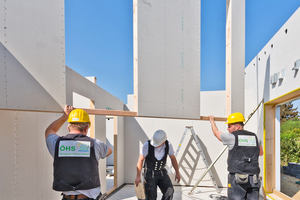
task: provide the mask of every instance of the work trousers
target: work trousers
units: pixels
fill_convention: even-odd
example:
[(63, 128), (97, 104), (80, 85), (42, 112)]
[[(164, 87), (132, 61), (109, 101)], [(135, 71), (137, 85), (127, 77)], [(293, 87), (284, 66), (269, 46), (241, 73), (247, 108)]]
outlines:
[(163, 195), (161, 200), (172, 200), (173, 198), (174, 189), (172, 185), (172, 183), (166, 169), (162, 169), (164, 170), (146, 170), (144, 176), (144, 184), (146, 200), (156, 200), (157, 198), (157, 186), (159, 187)]
[(235, 174), (229, 173), (228, 176), (228, 199), (231, 200), (259, 200), (259, 192), (260, 186), (261, 184), (257, 174), (257, 183), (253, 183), (253, 176), (251, 175), (249, 175), (248, 180), (248, 182), (244, 184), (240, 184), (236, 183), (235, 176)]

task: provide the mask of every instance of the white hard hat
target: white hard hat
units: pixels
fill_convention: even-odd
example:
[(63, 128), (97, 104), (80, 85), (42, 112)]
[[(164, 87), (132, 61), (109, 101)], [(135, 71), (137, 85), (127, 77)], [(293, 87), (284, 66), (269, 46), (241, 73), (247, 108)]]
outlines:
[(167, 140), (167, 136), (165, 132), (162, 130), (157, 130), (154, 134), (152, 140), (151, 138), (151, 142), (150, 142), (152, 146), (156, 147), (161, 145), (162, 144)]

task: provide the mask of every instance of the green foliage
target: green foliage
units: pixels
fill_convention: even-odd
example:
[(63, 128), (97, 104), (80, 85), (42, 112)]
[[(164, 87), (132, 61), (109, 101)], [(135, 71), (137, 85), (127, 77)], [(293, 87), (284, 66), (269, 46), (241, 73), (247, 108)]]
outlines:
[(295, 129), (296, 128), (300, 129), (300, 120), (297, 118), (293, 120), (284, 121), (286, 122), (281, 123), (281, 127), (280, 128), (281, 134), (286, 132), (286, 131)]
[(287, 165), (288, 162), (291, 162), (300, 163), (300, 120), (295, 121), (291, 121), (291, 120), (286, 122), (282, 123), (281, 129), (281, 133), (280, 137), (281, 141), (281, 165)]
[(291, 103), (292, 102), (288, 103), (281, 105), (280, 110), (280, 123), (285, 122), (292, 119), (298, 119), (299, 117), (299, 111), (298, 113), (297, 108), (293, 108), (293, 104)]

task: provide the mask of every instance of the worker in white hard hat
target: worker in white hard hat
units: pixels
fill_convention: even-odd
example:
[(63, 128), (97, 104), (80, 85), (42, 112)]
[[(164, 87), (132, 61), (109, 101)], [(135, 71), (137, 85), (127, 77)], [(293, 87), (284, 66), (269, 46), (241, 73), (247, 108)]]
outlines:
[(228, 116), (226, 124), (229, 124), (227, 129), (229, 133), (224, 133), (218, 130), (214, 120), (214, 116), (210, 116), (211, 127), (214, 134), (223, 144), (228, 146), (228, 157), (227, 161), (229, 174), (228, 175), (228, 192), (227, 190), (229, 200), (241, 200), (245, 199), (250, 200), (259, 200), (259, 191), (261, 184), (259, 178), (260, 169), (259, 166), (258, 158), (263, 155), (263, 149), (261, 144), (261, 140), (257, 137), (255, 133), (244, 130), (244, 125), (245, 119), (242, 113), (237, 112), (232, 114)]
[[(98, 200), (101, 196), (100, 179), (99, 174), (98, 159), (103, 159), (112, 153), (112, 149), (99, 140), (91, 138), (87, 136), (88, 130), (91, 124), (89, 116), (83, 109), (74, 109), (73, 106), (66, 105), (62, 116), (49, 125), (45, 132), (46, 143), (50, 154), (53, 156), (54, 160), (53, 165), (54, 169), (53, 190), (62, 192), (62, 200), (80, 199), (83, 200)], [(68, 128), (69, 133), (67, 135), (60, 137), (57, 133), (61, 127), (67, 120), (69, 123)]]
[(167, 171), (165, 168), (168, 154), (175, 170), (175, 182), (177, 179), (177, 183), (179, 183), (181, 177), (180, 176), (178, 165), (174, 152), (172, 145), (167, 139), (165, 131), (161, 130), (157, 130), (154, 134), (151, 140), (145, 142), (141, 150), (139, 158), (137, 164), (137, 175), (135, 180), (135, 184), (138, 185), (141, 180), (141, 172), (144, 160), (144, 184), (146, 200), (156, 200), (157, 196), (157, 186), (159, 187), (163, 195), (162, 200), (172, 200), (173, 196), (174, 190), (173, 186)]

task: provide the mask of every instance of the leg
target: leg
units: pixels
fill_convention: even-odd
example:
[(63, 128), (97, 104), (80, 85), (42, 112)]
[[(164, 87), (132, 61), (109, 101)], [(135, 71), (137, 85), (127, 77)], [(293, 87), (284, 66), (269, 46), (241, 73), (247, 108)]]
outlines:
[(174, 189), (172, 185), (172, 183), (168, 174), (167, 175), (167, 171), (165, 171), (163, 176), (160, 176), (159, 180), (158, 181), (158, 185), (160, 189), (163, 194), (162, 200), (172, 200), (173, 198)]
[(156, 200), (157, 198), (157, 181), (155, 176), (153, 179), (151, 173), (148, 173), (147, 171), (144, 181), (145, 194), (146, 200)]
[(261, 183), (260, 180), (257, 180), (257, 183), (253, 183), (253, 176), (249, 176), (250, 186), (247, 191), (247, 198), (245, 199), (250, 200), (258, 200), (259, 198), (259, 191)]
[(228, 199), (231, 200), (241, 200), (245, 199), (246, 195), (246, 190), (238, 184), (236, 183), (234, 174), (228, 174)]

